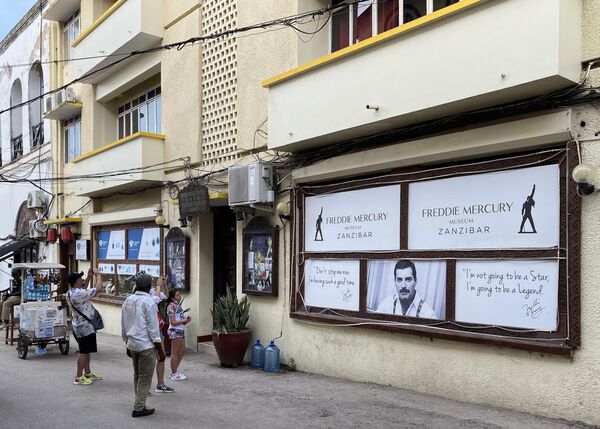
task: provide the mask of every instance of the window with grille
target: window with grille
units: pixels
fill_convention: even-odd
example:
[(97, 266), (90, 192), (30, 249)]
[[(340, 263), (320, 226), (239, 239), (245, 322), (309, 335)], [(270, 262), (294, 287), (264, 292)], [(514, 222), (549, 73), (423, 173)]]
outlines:
[(64, 149), (65, 151), (65, 163), (69, 162), (81, 155), (81, 116), (78, 115), (63, 122)]
[(117, 119), (118, 125), (118, 140), (138, 132), (146, 132), (159, 134), (163, 132), (161, 124), (162, 120), (161, 87), (159, 86), (133, 99), (119, 107)]
[(63, 24), (63, 31), (64, 51), (63, 55), (65, 59), (70, 59), (74, 57), (73, 52), (73, 48), (71, 45), (75, 39), (79, 36), (80, 32), (80, 12), (78, 9), (74, 14), (69, 17)]

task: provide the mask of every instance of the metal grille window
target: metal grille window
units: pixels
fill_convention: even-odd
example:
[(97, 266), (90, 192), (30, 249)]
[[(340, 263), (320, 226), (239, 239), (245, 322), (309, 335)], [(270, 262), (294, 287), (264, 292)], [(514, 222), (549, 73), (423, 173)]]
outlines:
[(334, 11), (332, 16), (331, 35), (331, 51), (333, 52), (381, 33), (456, 3), (461, 0), (367, 0), (355, 2), (347, 5), (345, 0), (334, 0), (333, 5), (339, 5), (340, 9)]
[(11, 161), (15, 161), (23, 155), (23, 141), (22, 135), (17, 136), (11, 139)]
[(34, 148), (42, 145), (44, 141), (44, 133), (43, 122), (38, 124), (31, 127), (31, 139), (32, 147)]
[(74, 57), (73, 53), (73, 49), (71, 46), (72, 42), (79, 36), (80, 32), (80, 12), (78, 9), (74, 14), (67, 19), (63, 24), (63, 31), (64, 51), (63, 55), (65, 59), (69, 59)]
[(69, 162), (81, 155), (81, 116), (78, 115), (63, 122), (64, 143), (65, 155), (65, 163)]
[(159, 134), (163, 131), (161, 125), (162, 119), (161, 88), (160, 86), (143, 94), (118, 108), (118, 114), (117, 118), (118, 126), (118, 140), (138, 132), (146, 132)]

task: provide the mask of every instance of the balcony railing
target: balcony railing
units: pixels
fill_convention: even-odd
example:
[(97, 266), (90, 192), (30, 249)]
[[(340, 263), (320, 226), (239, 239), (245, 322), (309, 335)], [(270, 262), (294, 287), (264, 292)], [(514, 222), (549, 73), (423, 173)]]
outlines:
[(14, 161), (23, 156), (23, 142), (22, 135), (21, 135), (11, 139), (11, 161)]

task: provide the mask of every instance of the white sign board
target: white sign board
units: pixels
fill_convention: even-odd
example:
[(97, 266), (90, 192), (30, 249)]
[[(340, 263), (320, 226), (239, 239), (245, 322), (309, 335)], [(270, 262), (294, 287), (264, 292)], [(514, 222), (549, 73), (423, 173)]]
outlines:
[(359, 310), (360, 263), (358, 260), (318, 260), (310, 259), (305, 261), (304, 278), (304, 301), (307, 306), (357, 311)]
[(160, 266), (156, 265), (148, 265), (140, 264), (139, 269), (140, 271), (144, 271), (147, 274), (153, 277), (160, 277)]
[(524, 260), (508, 261), (456, 261), (456, 294), (455, 321), (551, 331), (557, 330), (558, 294), (558, 261)]
[(125, 258), (125, 230), (115, 230), (110, 232), (110, 239), (109, 239), (107, 251), (105, 259), (120, 260)]
[(76, 260), (89, 260), (89, 240), (76, 240)]
[(309, 252), (366, 251), (400, 250), (400, 185), (394, 185), (367, 189), (333, 193), (307, 197), (305, 201), (305, 250)]
[(132, 276), (136, 274), (136, 265), (134, 264), (117, 264), (117, 274), (120, 275), (128, 275)]
[(411, 183), (409, 187), (409, 225), (408, 248), (412, 250), (448, 249), (548, 248), (559, 245), (559, 219), (560, 201), (558, 164), (498, 172)]
[(111, 264), (101, 263), (99, 264), (98, 265), (98, 269), (101, 274), (114, 274), (115, 270), (115, 268), (114, 264)]

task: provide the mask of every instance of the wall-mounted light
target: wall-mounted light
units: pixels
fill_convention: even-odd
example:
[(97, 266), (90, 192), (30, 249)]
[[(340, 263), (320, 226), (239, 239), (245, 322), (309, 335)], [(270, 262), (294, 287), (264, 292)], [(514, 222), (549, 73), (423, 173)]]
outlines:
[(579, 194), (583, 196), (587, 196), (593, 194), (595, 191), (594, 181), (595, 183), (598, 173), (598, 167), (587, 164), (580, 164), (574, 168), (572, 172), (572, 178), (577, 184)]
[(162, 203), (166, 201), (161, 201), (161, 202), (157, 209), (155, 209), (156, 216), (155, 219), (155, 224), (162, 228), (170, 228), (170, 225), (166, 224), (166, 220), (164, 216), (163, 217)]
[(280, 219), (282, 219), (289, 220), (291, 216), (290, 215), (290, 211), (289, 204), (287, 203), (281, 202), (277, 204), (276, 208), (276, 212)]

